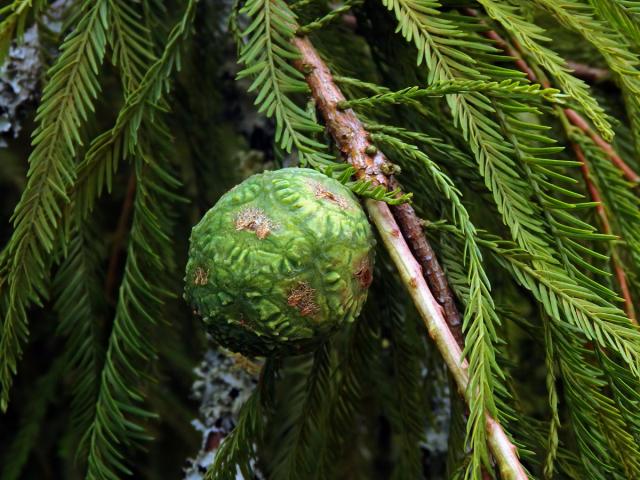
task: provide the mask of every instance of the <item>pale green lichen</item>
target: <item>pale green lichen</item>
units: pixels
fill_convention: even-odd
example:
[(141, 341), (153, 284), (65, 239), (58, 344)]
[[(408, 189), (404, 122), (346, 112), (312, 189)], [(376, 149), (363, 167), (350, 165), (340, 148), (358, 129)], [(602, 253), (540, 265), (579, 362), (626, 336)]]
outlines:
[(293, 353), (305, 351), (327, 337), (344, 323), (353, 320), (359, 313), (364, 302), (371, 279), (374, 240), (369, 223), (358, 201), (348, 189), (338, 182), (314, 170), (297, 168), (289, 168), (252, 176), (223, 196), (192, 231), (189, 261), (187, 267), (185, 297), (204, 320), (212, 336), (222, 345), (230, 349), (252, 355), (264, 355), (274, 352)]

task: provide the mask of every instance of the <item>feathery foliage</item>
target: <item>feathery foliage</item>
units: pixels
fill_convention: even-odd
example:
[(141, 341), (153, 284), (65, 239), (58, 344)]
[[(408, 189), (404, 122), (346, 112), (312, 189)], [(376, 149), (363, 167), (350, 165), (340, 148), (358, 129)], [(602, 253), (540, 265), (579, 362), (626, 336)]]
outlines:
[[(120, 160), (134, 154), (138, 140), (138, 132), (144, 119), (148, 117), (153, 122), (154, 113), (164, 105), (164, 93), (168, 90), (170, 77), (180, 62), (180, 50), (181, 42), (188, 33), (195, 14), (196, 0), (189, 1), (181, 18), (171, 31), (162, 54), (156, 61), (149, 65), (144, 77), (138, 81), (135, 76), (135, 64), (143, 62), (148, 53), (144, 53), (144, 57), (134, 61), (131, 54), (126, 55), (127, 60), (120, 59), (121, 66), (126, 72), (124, 77), (125, 87), (136, 87), (127, 93), (125, 105), (119, 112), (114, 126), (94, 139), (78, 168), (78, 181), (74, 187), (76, 198), (84, 216), (88, 215), (105, 187), (110, 191), (112, 187), (113, 176), (117, 170)], [(118, 51), (131, 50), (127, 42), (121, 40), (114, 50)], [(146, 52), (143, 41), (142, 47), (133, 47), (140, 51)]]
[(381, 93), (369, 98), (363, 98), (342, 102), (339, 106), (343, 109), (365, 105), (369, 107), (373, 107), (387, 103), (396, 104), (406, 102), (410, 103), (420, 98), (433, 96), (437, 97), (452, 93), (483, 92), (493, 96), (524, 97), (528, 95), (534, 96), (538, 95), (551, 102), (555, 102), (559, 100), (556, 95), (558, 91), (554, 89), (544, 89), (537, 85), (530, 85), (507, 79), (500, 82), (474, 80), (470, 81), (453, 81), (440, 84), (433, 84), (426, 88), (411, 87), (395, 92)]
[[(509, 478), (492, 453), (485, 415), (500, 423), (530, 478), (640, 478), (640, 329), (636, 326), (640, 293), (640, 203), (638, 186), (630, 180), (640, 168), (640, 2), (623, 0), (472, 0), (461, 2), (430, 0), (236, 0), (75, 0), (69, 1), (11, 0), (0, 6), (0, 146), (3, 158), (0, 175), (0, 309), (0, 431), (1, 478), (61, 477), (101, 479), (179, 477), (183, 460), (197, 452), (199, 435), (185, 420), (197, 415), (189, 394), (193, 368), (210, 340), (180, 297), (190, 229), (221, 194), (254, 172), (294, 165), (312, 167), (340, 181), (359, 197), (386, 202), (395, 214), (411, 202), (442, 266), (460, 315), (469, 388), (460, 393), (447, 376), (437, 343), (431, 341), (381, 242), (376, 248), (376, 265), (369, 298), (360, 317), (309, 354), (266, 358), (254, 392), (238, 392), (233, 369), (223, 375), (229, 392), (196, 380), (195, 397), (216, 399), (201, 406), (202, 451), (189, 470), (209, 479), (378, 478)], [(321, 56), (345, 98), (335, 108), (355, 114), (368, 132), (366, 152), (340, 151), (332, 122), (312, 99), (306, 77), (312, 72), (295, 46), (295, 37), (306, 36)], [(366, 154), (402, 186), (390, 190), (370, 180), (353, 178), (357, 170), (346, 161), (353, 153)], [(26, 32), (36, 35), (38, 58), (21, 58), (20, 43)], [(437, 301), (445, 295), (426, 271)], [(19, 75), (30, 77), (34, 92), (26, 92)], [(28, 98), (12, 110), (11, 95)], [(238, 369), (254, 364), (236, 356)]]
[(291, 437), (287, 439), (294, 448), (283, 451), (284, 458), (275, 460), (272, 472), (273, 478), (280, 479), (296, 478), (302, 475), (311, 475), (313, 470), (311, 460), (316, 455), (312, 448), (311, 441), (312, 434), (317, 428), (324, 395), (329, 391), (330, 385), (329, 375), (331, 371), (331, 364), (330, 349), (328, 344), (324, 344), (315, 352), (308, 376), (303, 391), (304, 399), (301, 404), (300, 415), (295, 421), (290, 433)]
[[(100, 268), (97, 236), (89, 226), (74, 232), (69, 245), (68, 255), (62, 263), (53, 281), (53, 287), (56, 294), (55, 308), (58, 313), (60, 333), (66, 337), (67, 341), (66, 351), (69, 358), (65, 364), (74, 380), (73, 396), (71, 404), (71, 418), (77, 443), (89, 426), (93, 413), (98, 386), (97, 375), (99, 371), (103, 354), (101, 350), (98, 320), (104, 307), (101, 297)], [(88, 317), (92, 322), (85, 321)]]
[(34, 149), (29, 158), (28, 182), (13, 215), (14, 232), (7, 247), (9, 260), (7, 313), (2, 326), (2, 336), (0, 340), (0, 410), (6, 410), (13, 376), (22, 352), (22, 346), (28, 335), (27, 308), (33, 303), (40, 303), (47, 290), (46, 273), (49, 267), (50, 255), (57, 241), (62, 206), (68, 201), (66, 190), (74, 181), (74, 158), (78, 145), (82, 145), (81, 128), (88, 118), (99, 90), (97, 75), (106, 48), (106, 21), (108, 2), (100, 0), (96, 2), (83, 2), (85, 11), (76, 28), (67, 38), (61, 47), (61, 53), (50, 73), (50, 80), (44, 90), (36, 119), (40, 126), (33, 133)]
[(123, 462), (126, 458), (113, 442), (114, 437), (129, 448), (136, 446), (137, 442), (148, 439), (141, 423), (153, 415), (139, 405), (145, 397), (139, 384), (147, 375), (142, 368), (144, 364), (152, 360), (156, 353), (147, 333), (157, 322), (166, 298), (172, 294), (163, 273), (171, 272), (171, 264), (166, 261), (171, 258), (171, 224), (169, 203), (163, 203), (163, 197), (173, 199), (170, 193), (177, 185), (166, 165), (166, 161), (156, 153), (152, 156), (149, 145), (140, 144), (135, 164), (136, 186), (132, 225), (123, 277), (119, 292), (115, 316), (105, 356), (105, 366), (102, 371), (92, 422), (88, 428), (85, 440), (89, 449), (87, 478), (118, 478), (116, 470), (130, 473)]
[(247, 91), (258, 93), (254, 104), (259, 105), (258, 111), (269, 117), (275, 117), (276, 128), (275, 135), (276, 142), (288, 153), (295, 147), (301, 164), (319, 165), (331, 158), (324, 152), (325, 146), (313, 137), (313, 133), (322, 132), (322, 127), (315, 122), (310, 113), (296, 104), (291, 94), (297, 92), (303, 93), (309, 91), (302, 74), (290, 65), (290, 61), (296, 58), (297, 54), (290, 42), (296, 31), (296, 16), (282, 0), (250, 0), (240, 11), (250, 17), (250, 25), (242, 32), (242, 36), (247, 38), (246, 44), (242, 45), (239, 60), (245, 67), (238, 75), (238, 79), (250, 77), (254, 80)]
[(571, 75), (570, 69), (566, 66), (566, 61), (555, 52), (541, 44), (549, 42), (550, 38), (546, 36), (543, 29), (521, 17), (516, 7), (505, 2), (499, 2), (491, 0), (481, 0), (480, 2), (489, 16), (501, 24), (526, 51), (528, 55), (540, 66), (545, 69), (563, 91), (578, 103), (585, 112), (607, 139), (613, 138), (613, 130), (603, 110), (598, 104), (595, 98), (589, 93), (588, 86), (581, 80)]
[[(568, 28), (577, 32), (597, 49), (611, 70), (616, 73), (623, 89), (630, 113), (631, 124), (637, 139), (639, 134), (640, 120), (638, 116), (640, 112), (640, 83), (638, 66), (639, 62), (638, 54), (630, 47), (626, 37), (622, 36), (600, 19), (596, 19), (592, 7), (581, 2), (569, 1), (560, 4), (551, 0), (535, 0), (535, 3), (551, 12), (556, 20)], [(601, 8), (603, 2), (594, 2)]]

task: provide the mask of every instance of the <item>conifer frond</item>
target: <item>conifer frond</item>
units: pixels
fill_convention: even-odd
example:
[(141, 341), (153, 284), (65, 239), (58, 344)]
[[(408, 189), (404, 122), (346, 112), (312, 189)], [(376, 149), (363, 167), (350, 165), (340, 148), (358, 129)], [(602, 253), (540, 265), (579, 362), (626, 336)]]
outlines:
[(339, 108), (343, 109), (361, 106), (374, 107), (386, 104), (393, 104), (412, 103), (412, 101), (427, 97), (439, 97), (449, 94), (456, 93), (483, 92), (493, 96), (521, 98), (534, 97), (540, 97), (550, 102), (556, 103), (561, 101), (558, 90), (550, 88), (543, 88), (537, 84), (525, 84), (518, 81), (507, 79), (499, 82), (478, 80), (460, 80), (433, 84), (425, 88), (415, 87), (410, 87), (397, 91), (377, 94), (371, 97), (354, 99), (339, 103)]
[(336, 179), (356, 194), (364, 198), (370, 198), (375, 200), (382, 201), (390, 205), (396, 205), (409, 202), (412, 197), (412, 193), (402, 194), (399, 189), (393, 190), (388, 190), (382, 186), (373, 184), (372, 182), (364, 179), (352, 181), (351, 179), (356, 172), (355, 168), (346, 164), (327, 161), (324, 166), (318, 169), (326, 175)]
[(561, 324), (566, 322), (574, 327), (589, 340), (596, 342), (601, 347), (618, 353), (634, 375), (640, 378), (640, 331), (633, 327), (624, 313), (616, 307), (591, 290), (578, 284), (561, 269), (548, 267), (544, 270), (540, 270), (527, 264), (513, 248), (503, 248), (498, 242), (482, 240), (482, 243), (496, 253), (502, 266), (512, 274), (518, 283), (531, 292), (547, 314)]
[(603, 136), (609, 140), (613, 137), (614, 133), (605, 113), (589, 90), (588, 86), (581, 80), (572, 75), (570, 69), (563, 58), (554, 51), (543, 45), (551, 40), (542, 28), (527, 20), (520, 15), (516, 7), (505, 2), (492, 0), (479, 0), (488, 15), (501, 24), (535, 62), (542, 67), (556, 80), (562, 91), (568, 95), (580, 105), (588, 116), (594, 123)]
[(108, 0), (83, 1), (84, 13), (75, 29), (63, 43), (62, 53), (50, 71), (50, 79), (45, 87), (36, 119), (39, 125), (33, 135), (34, 148), (30, 157), (29, 180), (13, 215), (14, 231), (8, 246), (9, 260), (7, 314), (2, 327), (2, 336), (0, 343), (0, 410), (6, 410), (12, 378), (22, 351), (21, 345), (28, 336), (27, 309), (31, 303), (38, 303), (47, 292), (46, 278), (50, 254), (56, 241), (62, 206), (69, 200), (66, 191), (74, 179), (74, 160), (77, 146), (82, 144), (80, 129), (87, 119), (99, 90), (98, 73), (106, 48), (106, 20), (108, 12)]
[(348, 0), (343, 3), (345, 4), (335, 8), (325, 15), (310, 22), (298, 28), (296, 33), (299, 35), (305, 35), (315, 30), (321, 29), (333, 22), (340, 19), (342, 15), (350, 10), (355, 6), (363, 3), (363, 0)]
[(615, 3), (620, 5), (628, 11), (633, 14), (640, 14), (640, 2), (636, 0), (614, 0)]
[(114, 0), (112, 4), (110, 21), (114, 28), (110, 31), (109, 42), (113, 51), (112, 56), (114, 65), (121, 69), (125, 93), (130, 94), (139, 86), (149, 67), (156, 59), (153, 50), (153, 45), (150, 37), (150, 33), (144, 22), (143, 13), (139, 11), (138, 3), (125, 0)]
[[(170, 33), (162, 55), (147, 69), (137, 88), (128, 95), (124, 107), (120, 110), (114, 126), (94, 139), (85, 157), (78, 167), (78, 179), (74, 187), (75, 200), (85, 217), (92, 210), (96, 200), (102, 193), (105, 188), (110, 192), (112, 187), (113, 177), (118, 168), (120, 160), (135, 152), (138, 141), (138, 131), (144, 118), (152, 118), (155, 111), (164, 109), (165, 96), (169, 89), (170, 78), (180, 65), (180, 49), (191, 28), (196, 9), (197, 0), (189, 0), (181, 17)], [(123, 67), (132, 73), (134, 67), (130, 65)], [(128, 85), (135, 85), (135, 80), (132, 76)], [(117, 48), (125, 50), (127, 44), (122, 44)]]
[(482, 76), (471, 66), (476, 62), (469, 54), (450, 47), (467, 47), (474, 51), (491, 52), (493, 48), (482, 43), (469, 41), (457, 25), (448, 18), (442, 15), (440, 9), (440, 2), (432, 0), (382, 0), (382, 4), (389, 10), (394, 12), (398, 23), (397, 31), (401, 33), (405, 40), (414, 44), (418, 51), (417, 64), (425, 63), (429, 73), (428, 79), (429, 83), (449, 81), (462, 78), (471, 79), (486, 79), (486, 76)]
[[(631, 274), (640, 267), (640, 201), (633, 190), (633, 185), (625, 179), (620, 170), (615, 167), (601, 150), (588, 138), (582, 135), (574, 135), (573, 140), (578, 142), (591, 166), (590, 171), (594, 173), (593, 180), (604, 199), (603, 206), (612, 225), (613, 233), (621, 239), (621, 245), (612, 244), (612, 246), (619, 263), (623, 269)], [(627, 251), (626, 255), (622, 254), (621, 250)]]
[(384, 202), (390, 205), (397, 205), (409, 202), (414, 194), (410, 193), (401, 193), (400, 189), (392, 190), (388, 190), (380, 185), (374, 186), (371, 181), (359, 180), (344, 184), (356, 194), (362, 197)]
[(462, 150), (455, 145), (446, 141), (441, 138), (435, 137), (422, 132), (411, 131), (401, 127), (375, 123), (367, 123), (366, 128), (375, 136), (377, 131), (392, 137), (396, 137), (405, 143), (419, 145), (426, 153), (435, 158), (450, 159), (452, 163), (472, 168), (474, 164), (474, 160), (469, 156), (467, 152)]
[[(532, 191), (530, 186), (522, 180), (518, 165), (513, 160), (513, 148), (503, 136), (497, 123), (488, 114), (500, 106), (481, 93), (474, 92), (466, 95), (452, 94), (446, 97), (454, 122), (460, 126), (464, 137), (473, 153), (486, 186), (492, 192), (497, 207), (515, 240), (529, 252), (543, 252), (539, 237), (543, 227), (536, 214), (538, 209), (531, 199)], [(422, 0), (383, 0), (383, 4), (394, 11), (399, 24), (399, 29), (407, 41), (412, 41), (418, 50), (418, 64), (424, 59), (429, 69), (429, 81), (444, 82), (465, 78), (472, 79), (485, 79), (486, 75), (475, 68), (476, 61), (465, 50), (480, 56), (484, 53), (493, 52), (493, 48), (477, 38), (471, 38), (448, 18), (441, 18), (437, 2)], [(450, 39), (440, 38), (445, 34), (454, 38), (453, 44), (461, 48), (456, 50), (450, 48)]]
[(246, 67), (238, 74), (238, 79), (249, 77), (253, 79), (249, 92), (257, 92), (255, 104), (260, 106), (258, 111), (265, 114), (268, 118), (275, 117), (276, 128), (275, 140), (288, 154), (295, 146), (301, 165), (321, 166), (332, 158), (326, 153), (326, 146), (314, 139), (313, 135), (323, 131), (322, 127), (317, 124), (309, 112), (298, 106), (289, 95), (308, 92), (308, 87), (302, 74), (290, 65), (290, 61), (298, 57), (298, 52), (290, 41), (295, 34), (297, 26), (295, 15), (283, 0), (249, 0), (240, 12), (249, 16), (250, 24), (241, 35), (248, 39), (241, 48), (239, 61)]
[(287, 437), (287, 442), (291, 442), (292, 448), (283, 451), (284, 457), (275, 461), (271, 473), (274, 479), (294, 479), (308, 476), (312, 474), (314, 464), (316, 460), (316, 453), (313, 449), (311, 438), (317, 431), (323, 401), (330, 391), (331, 360), (329, 344), (325, 343), (319, 347), (314, 354), (312, 364), (305, 383), (301, 403), (300, 414), (293, 422), (292, 432)]
[[(383, 305), (382, 313), (389, 325), (392, 348), (393, 379), (390, 388), (390, 418), (394, 432), (399, 438), (397, 456), (390, 478), (396, 480), (412, 478), (420, 478), (422, 468), (420, 444), (424, 439), (425, 419), (431, 412), (426, 411), (430, 402), (422, 397), (427, 393), (414, 387), (422, 381), (422, 369), (421, 360), (425, 354), (420, 338), (415, 335), (415, 331), (418, 326), (398, 297), (397, 297)], [(399, 290), (399, 286), (391, 277), (383, 280), (385, 289)]]
[[(502, 370), (504, 377), (500, 385), (502, 389), (496, 389), (496, 400), (501, 422), (512, 436), (512, 442), (517, 446), (520, 457), (532, 472), (541, 467), (541, 462), (549, 442), (548, 429), (544, 422), (535, 420), (527, 414), (523, 414), (523, 403), (529, 399), (522, 400), (519, 396), (512, 373), (516, 366), (510, 357), (509, 346), (502, 341), (495, 345), (496, 359)], [(444, 235), (440, 238), (440, 252), (452, 287), (460, 298), (466, 298), (468, 289), (465, 266), (457, 260), (464, 256), (464, 246), (462, 239)], [(512, 329), (514, 324), (521, 324), (523, 319), (516, 313), (505, 309), (504, 306), (495, 308), (497, 313), (503, 322), (500, 331), (504, 332)], [(537, 326), (527, 322), (524, 326), (532, 341), (539, 338)], [(566, 471), (566, 458), (557, 461), (562, 472)], [(501, 296), (499, 292), (493, 295)]]
[(639, 18), (635, 16), (633, 10), (627, 6), (623, 0), (590, 0), (598, 15), (605, 20), (622, 35), (625, 36), (636, 50), (640, 47), (640, 25), (638, 22)]
[(617, 74), (623, 90), (627, 93), (626, 98), (629, 105), (631, 120), (637, 142), (640, 134), (640, 69), (640, 58), (629, 45), (625, 37), (620, 35), (595, 17), (595, 11), (591, 6), (574, 0), (559, 2), (552, 0), (535, 0), (536, 4), (545, 9), (563, 26), (580, 34), (598, 50), (613, 72)]
[(100, 376), (98, 395), (94, 405), (93, 417), (84, 439), (88, 452), (87, 479), (118, 478), (121, 473), (130, 474), (126, 454), (149, 438), (143, 424), (155, 415), (145, 408), (142, 386), (148, 375), (143, 366), (154, 361), (156, 354), (148, 332), (163, 318), (162, 306), (172, 296), (168, 283), (172, 265), (166, 261), (172, 256), (171, 229), (171, 191), (178, 185), (169, 170), (166, 158), (159, 143), (165, 141), (166, 132), (148, 127), (147, 134), (153, 131), (154, 147), (151, 155), (151, 146), (146, 139), (138, 143), (135, 162), (136, 184), (133, 218), (123, 277), (119, 292), (116, 312), (108, 342), (104, 365)]
[[(511, 241), (499, 239), (495, 236), (484, 233), (477, 241), (480, 246), (489, 250), (503, 267), (511, 274), (518, 284), (530, 291), (540, 304), (542, 310), (560, 325), (570, 325), (576, 329), (574, 333), (579, 333), (589, 340), (597, 343), (601, 348), (616, 352), (627, 365), (634, 376), (640, 379), (640, 330), (633, 326), (624, 313), (618, 308), (588, 288), (581, 286), (563, 270), (543, 263), (543, 271), (529, 264), (537, 260)], [(434, 222), (429, 228), (449, 231), (463, 238), (463, 233), (453, 226)]]
[(558, 454), (559, 440), (559, 431), (561, 424), (559, 410), (559, 399), (557, 387), (557, 378), (556, 374), (557, 364), (551, 326), (548, 317), (543, 314), (542, 323), (544, 335), (546, 379), (545, 377), (548, 396), (548, 400), (550, 415), (543, 473), (546, 479), (553, 479), (556, 459)]
[(98, 387), (98, 376), (102, 359), (98, 321), (100, 317), (103, 293), (99, 275), (100, 257), (97, 250), (99, 243), (93, 226), (81, 223), (72, 230), (67, 255), (53, 279), (53, 291), (56, 299), (54, 306), (59, 318), (58, 332), (67, 339), (65, 350), (65, 368), (69, 376), (73, 379), (72, 400), (70, 407), (70, 421), (77, 443), (91, 423)]
[[(520, 162), (533, 188), (540, 210), (544, 217), (547, 233), (540, 234), (545, 250), (550, 250), (550, 245), (554, 244), (553, 264), (559, 261), (568, 273), (582, 285), (612, 301), (617, 301), (618, 295), (608, 287), (609, 272), (601, 269), (595, 264), (594, 259), (605, 261), (609, 258), (588, 245), (606, 243), (614, 238), (601, 233), (594, 227), (577, 216), (577, 214), (594, 207), (594, 203), (585, 199), (583, 194), (575, 190), (575, 185), (579, 182), (571, 174), (571, 169), (580, 168), (580, 162), (555, 158), (564, 149), (558, 146), (554, 140), (544, 135), (550, 128), (535, 122), (541, 120), (531, 116), (526, 120), (520, 115), (526, 108), (518, 103), (512, 110), (519, 113), (501, 113), (499, 117), (506, 135), (514, 146), (514, 153)], [(538, 260), (535, 265), (543, 269), (547, 267)]]
[[(606, 376), (608, 390), (625, 420), (628, 433), (632, 435), (635, 440), (636, 446), (640, 435), (640, 420), (636, 412), (636, 406), (640, 401), (640, 389), (638, 379), (632, 376), (628, 369), (624, 368), (616, 357), (608, 353), (602, 349), (597, 349), (595, 352), (602, 370)], [(636, 458), (623, 459), (624, 462), (637, 462)]]
[[(479, 243), (494, 253), (503, 267), (507, 269), (521, 285), (530, 290), (538, 301), (543, 312), (544, 327), (551, 334), (551, 342), (545, 344), (553, 347), (554, 357), (559, 366), (559, 373), (564, 385), (563, 396), (569, 407), (571, 418), (570, 425), (578, 442), (581, 455), (581, 468), (586, 469), (581, 475), (596, 478), (603, 478), (614, 474), (624, 462), (627, 473), (634, 472), (637, 467), (637, 447), (632, 435), (633, 425), (627, 417), (625, 409), (610, 397), (605, 388), (607, 380), (612, 381), (613, 376), (602, 370), (590, 356), (593, 352), (586, 349), (579, 335), (589, 334), (582, 325), (572, 325), (562, 295), (576, 299), (591, 297), (585, 303), (596, 302), (591, 307), (607, 321), (615, 308), (606, 311), (606, 303), (586, 288), (577, 291), (575, 286), (567, 284), (559, 285), (546, 281), (544, 277), (548, 272), (534, 272), (527, 264), (527, 256), (511, 242), (500, 241), (494, 238), (483, 236)], [(619, 310), (620, 328), (626, 328), (630, 333), (630, 344), (636, 346), (636, 332)], [(632, 376), (631, 384), (635, 385), (638, 381), (637, 373), (618, 366)], [(611, 369), (615, 362), (610, 362), (607, 368)], [(607, 348), (596, 347), (602, 352)], [(616, 442), (615, 446), (609, 442)]]
[(319, 480), (326, 478), (331, 478), (335, 468), (335, 460), (344, 442), (353, 432), (353, 427), (362, 393), (362, 383), (366, 377), (366, 373), (376, 358), (375, 352), (378, 326), (374, 324), (365, 311), (350, 327), (348, 338), (343, 347), (340, 359), (340, 369), (335, 373), (340, 376), (332, 382), (334, 386), (331, 397), (325, 401), (319, 424), (319, 430), (327, 433), (322, 436), (315, 452), (316, 458), (315, 469), (311, 478)]
[[(612, 399), (603, 390), (605, 383), (601, 370), (589, 361), (590, 352), (581, 345), (579, 339), (571, 333), (571, 329), (558, 325), (551, 325), (558, 360), (559, 370), (563, 378), (564, 396), (570, 408), (569, 412), (576, 441), (581, 455), (582, 463), (587, 478), (623, 478), (615, 472), (625, 471), (627, 478), (635, 478), (640, 473), (638, 459), (638, 448), (635, 440), (628, 430), (624, 417)], [(616, 468), (618, 463), (623, 465), (622, 469)]]
[(374, 94), (388, 93), (392, 90), (384, 86), (370, 82), (365, 81), (360, 79), (342, 75), (334, 75), (333, 78), (336, 83), (341, 86), (346, 87), (354, 87), (359, 90), (366, 92), (370, 92)]

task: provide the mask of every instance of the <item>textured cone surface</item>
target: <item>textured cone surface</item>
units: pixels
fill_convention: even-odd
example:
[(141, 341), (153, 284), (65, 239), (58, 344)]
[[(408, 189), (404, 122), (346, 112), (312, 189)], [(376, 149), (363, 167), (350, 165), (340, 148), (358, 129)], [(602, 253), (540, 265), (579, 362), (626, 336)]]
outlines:
[(359, 313), (366, 297), (372, 274), (374, 241), (370, 225), (358, 201), (348, 189), (338, 182), (314, 170), (297, 168), (288, 168), (252, 176), (224, 195), (193, 229), (186, 275), (185, 297), (198, 315), (202, 316), (211, 334), (222, 345), (232, 350), (252, 355), (266, 355), (275, 351), (289, 353), (306, 351), (335, 331), (344, 322), (352, 321)]

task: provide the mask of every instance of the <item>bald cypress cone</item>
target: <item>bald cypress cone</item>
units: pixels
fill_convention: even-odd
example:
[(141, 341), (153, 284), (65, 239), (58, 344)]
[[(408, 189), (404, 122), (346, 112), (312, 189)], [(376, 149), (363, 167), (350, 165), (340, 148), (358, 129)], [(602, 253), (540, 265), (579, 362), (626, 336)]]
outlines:
[(287, 168), (252, 176), (226, 193), (192, 230), (190, 251), (186, 274), (185, 298), (203, 319), (214, 339), (227, 348), (249, 355), (267, 355), (274, 352), (294, 353), (307, 351), (358, 315), (365, 300), (372, 275), (374, 238), (367, 219), (359, 203), (350, 190), (335, 180), (311, 169)]

